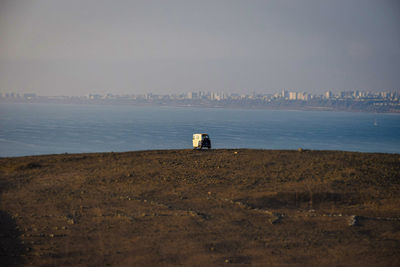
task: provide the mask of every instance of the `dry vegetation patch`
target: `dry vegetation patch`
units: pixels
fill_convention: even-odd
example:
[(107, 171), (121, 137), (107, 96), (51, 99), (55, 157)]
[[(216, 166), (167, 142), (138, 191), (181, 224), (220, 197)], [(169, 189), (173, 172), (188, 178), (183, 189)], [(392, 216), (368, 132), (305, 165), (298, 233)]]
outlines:
[(119, 153), (70, 154), (0, 159), (1, 212), (0, 243), (0, 260), (7, 264), (68, 265), (206, 266), (237, 265), (347, 265), (392, 266), (400, 264), (400, 155), (374, 154), (329, 151), (212, 150), (208, 151), (168, 150)]

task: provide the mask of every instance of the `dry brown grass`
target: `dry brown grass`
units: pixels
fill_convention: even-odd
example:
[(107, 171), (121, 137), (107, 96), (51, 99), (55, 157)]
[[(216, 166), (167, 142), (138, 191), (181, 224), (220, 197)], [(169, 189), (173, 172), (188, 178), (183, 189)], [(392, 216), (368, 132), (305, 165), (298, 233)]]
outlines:
[[(1, 262), (9, 264), (62, 265), (201, 266), (244, 265), (262, 266), (309, 265), (394, 266), (400, 264), (400, 155), (315, 151), (221, 150), (202, 151), (180, 150), (136, 152), (38, 156), (0, 159), (1, 217)], [(358, 226), (348, 226), (352, 215), (358, 215)]]

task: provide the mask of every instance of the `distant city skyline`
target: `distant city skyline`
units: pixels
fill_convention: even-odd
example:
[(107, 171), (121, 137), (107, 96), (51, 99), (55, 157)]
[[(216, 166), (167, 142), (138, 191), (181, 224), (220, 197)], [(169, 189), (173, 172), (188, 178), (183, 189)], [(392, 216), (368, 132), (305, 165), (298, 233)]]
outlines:
[(282, 90), (323, 94), (328, 90), (336, 93), (351, 90), (380, 92), (385, 91), (399, 91), (400, 84), (400, 2), (395, 0), (370, 0), (240, 1), (232, 0), (210, 1), (109, 1), (97, 0), (77, 1), (45, 0), (27, 1), (2, 0), (0, 6), (0, 92), (31, 93), (48, 96), (76, 96), (92, 94), (166, 94), (204, 91), (246, 94), (251, 93), (272, 94)]
[(153, 92), (125, 93), (98, 92), (94, 91), (86, 94), (74, 95), (67, 95), (63, 94), (59, 95), (45, 95), (39, 94), (33, 91), (25, 91), (21, 92), (17, 91), (4, 91), (0, 90), (0, 97), (36, 97), (40, 96), (47, 97), (81, 97), (100, 96), (104, 98), (116, 96), (120, 97), (125, 96), (184, 96), (189, 99), (193, 96), (207, 96), (209, 97), (214, 95), (222, 97), (240, 96), (240, 97), (245, 98), (252, 96), (269, 96), (277, 98), (285, 98), (288, 100), (306, 100), (310, 97), (316, 97), (333, 98), (345, 95), (354, 97), (379, 96), (393, 95), (400, 96), (400, 89), (390, 90), (333, 90), (331, 89), (323, 91), (315, 92), (314, 93), (306, 90), (286, 89), (276, 90), (275, 91), (269, 90), (266, 92), (258, 92), (254, 90), (250, 90), (245, 92), (231, 92), (207, 90), (198, 89), (200, 90), (190, 90), (178, 92), (159, 93)]
[(274, 93), (258, 93), (254, 92), (250, 94), (231, 93), (210, 91), (190, 91), (182, 93), (178, 93), (158, 94), (150, 92), (141, 94), (116, 94), (108, 93), (104, 94), (92, 93), (84, 95), (72, 96), (61, 95), (47, 96), (40, 95), (33, 93), (0, 92), (0, 99), (6, 99), (10, 100), (15, 99), (23, 99), (28, 100), (39, 99), (43, 100), (60, 99), (88, 99), (92, 100), (107, 99), (152, 100), (200, 100), (205, 99), (213, 101), (230, 100), (242, 100), (249, 99), (253, 100), (260, 99), (267, 102), (274, 100), (296, 100), (307, 101), (317, 99), (353, 100), (357, 101), (362, 100), (391, 100), (396, 106), (400, 106), (400, 90), (375, 92), (371, 91), (348, 90), (346, 91), (334, 92), (330, 90), (326, 91), (322, 94), (318, 93), (317, 94), (304, 91), (289, 91), (284, 89)]

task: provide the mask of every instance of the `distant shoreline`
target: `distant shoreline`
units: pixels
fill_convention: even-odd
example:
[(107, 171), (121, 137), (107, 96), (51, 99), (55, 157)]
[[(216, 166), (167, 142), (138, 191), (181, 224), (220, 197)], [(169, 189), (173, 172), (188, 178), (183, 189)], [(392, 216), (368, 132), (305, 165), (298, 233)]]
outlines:
[(35, 99), (27, 101), (22, 101), (16, 100), (12, 101), (6, 100), (0, 98), (0, 103), (11, 104), (52, 104), (75, 105), (97, 105), (120, 106), (150, 107), (166, 107), (189, 108), (204, 108), (227, 109), (259, 110), (276, 110), (299, 111), (316, 111), (339, 112), (353, 112), (385, 114), (400, 114), (400, 108), (398, 109), (383, 110), (377, 109), (345, 108), (339, 108), (323, 106), (304, 105), (304, 103), (295, 100), (291, 105), (278, 105), (274, 104), (256, 105), (245, 105), (225, 104), (227, 105), (219, 104), (199, 104), (191, 103), (193, 104), (175, 103), (157, 103), (131, 102), (121, 102), (94, 100), (64, 101), (61, 99), (43, 100)]

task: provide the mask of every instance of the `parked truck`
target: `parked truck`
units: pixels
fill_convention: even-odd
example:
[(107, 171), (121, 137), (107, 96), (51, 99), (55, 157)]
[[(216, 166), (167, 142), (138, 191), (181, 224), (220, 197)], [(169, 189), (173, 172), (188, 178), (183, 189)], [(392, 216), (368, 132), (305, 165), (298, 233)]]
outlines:
[(208, 134), (204, 133), (195, 133), (197, 134), (193, 134), (193, 149), (201, 149), (204, 147), (211, 149), (211, 141)]

